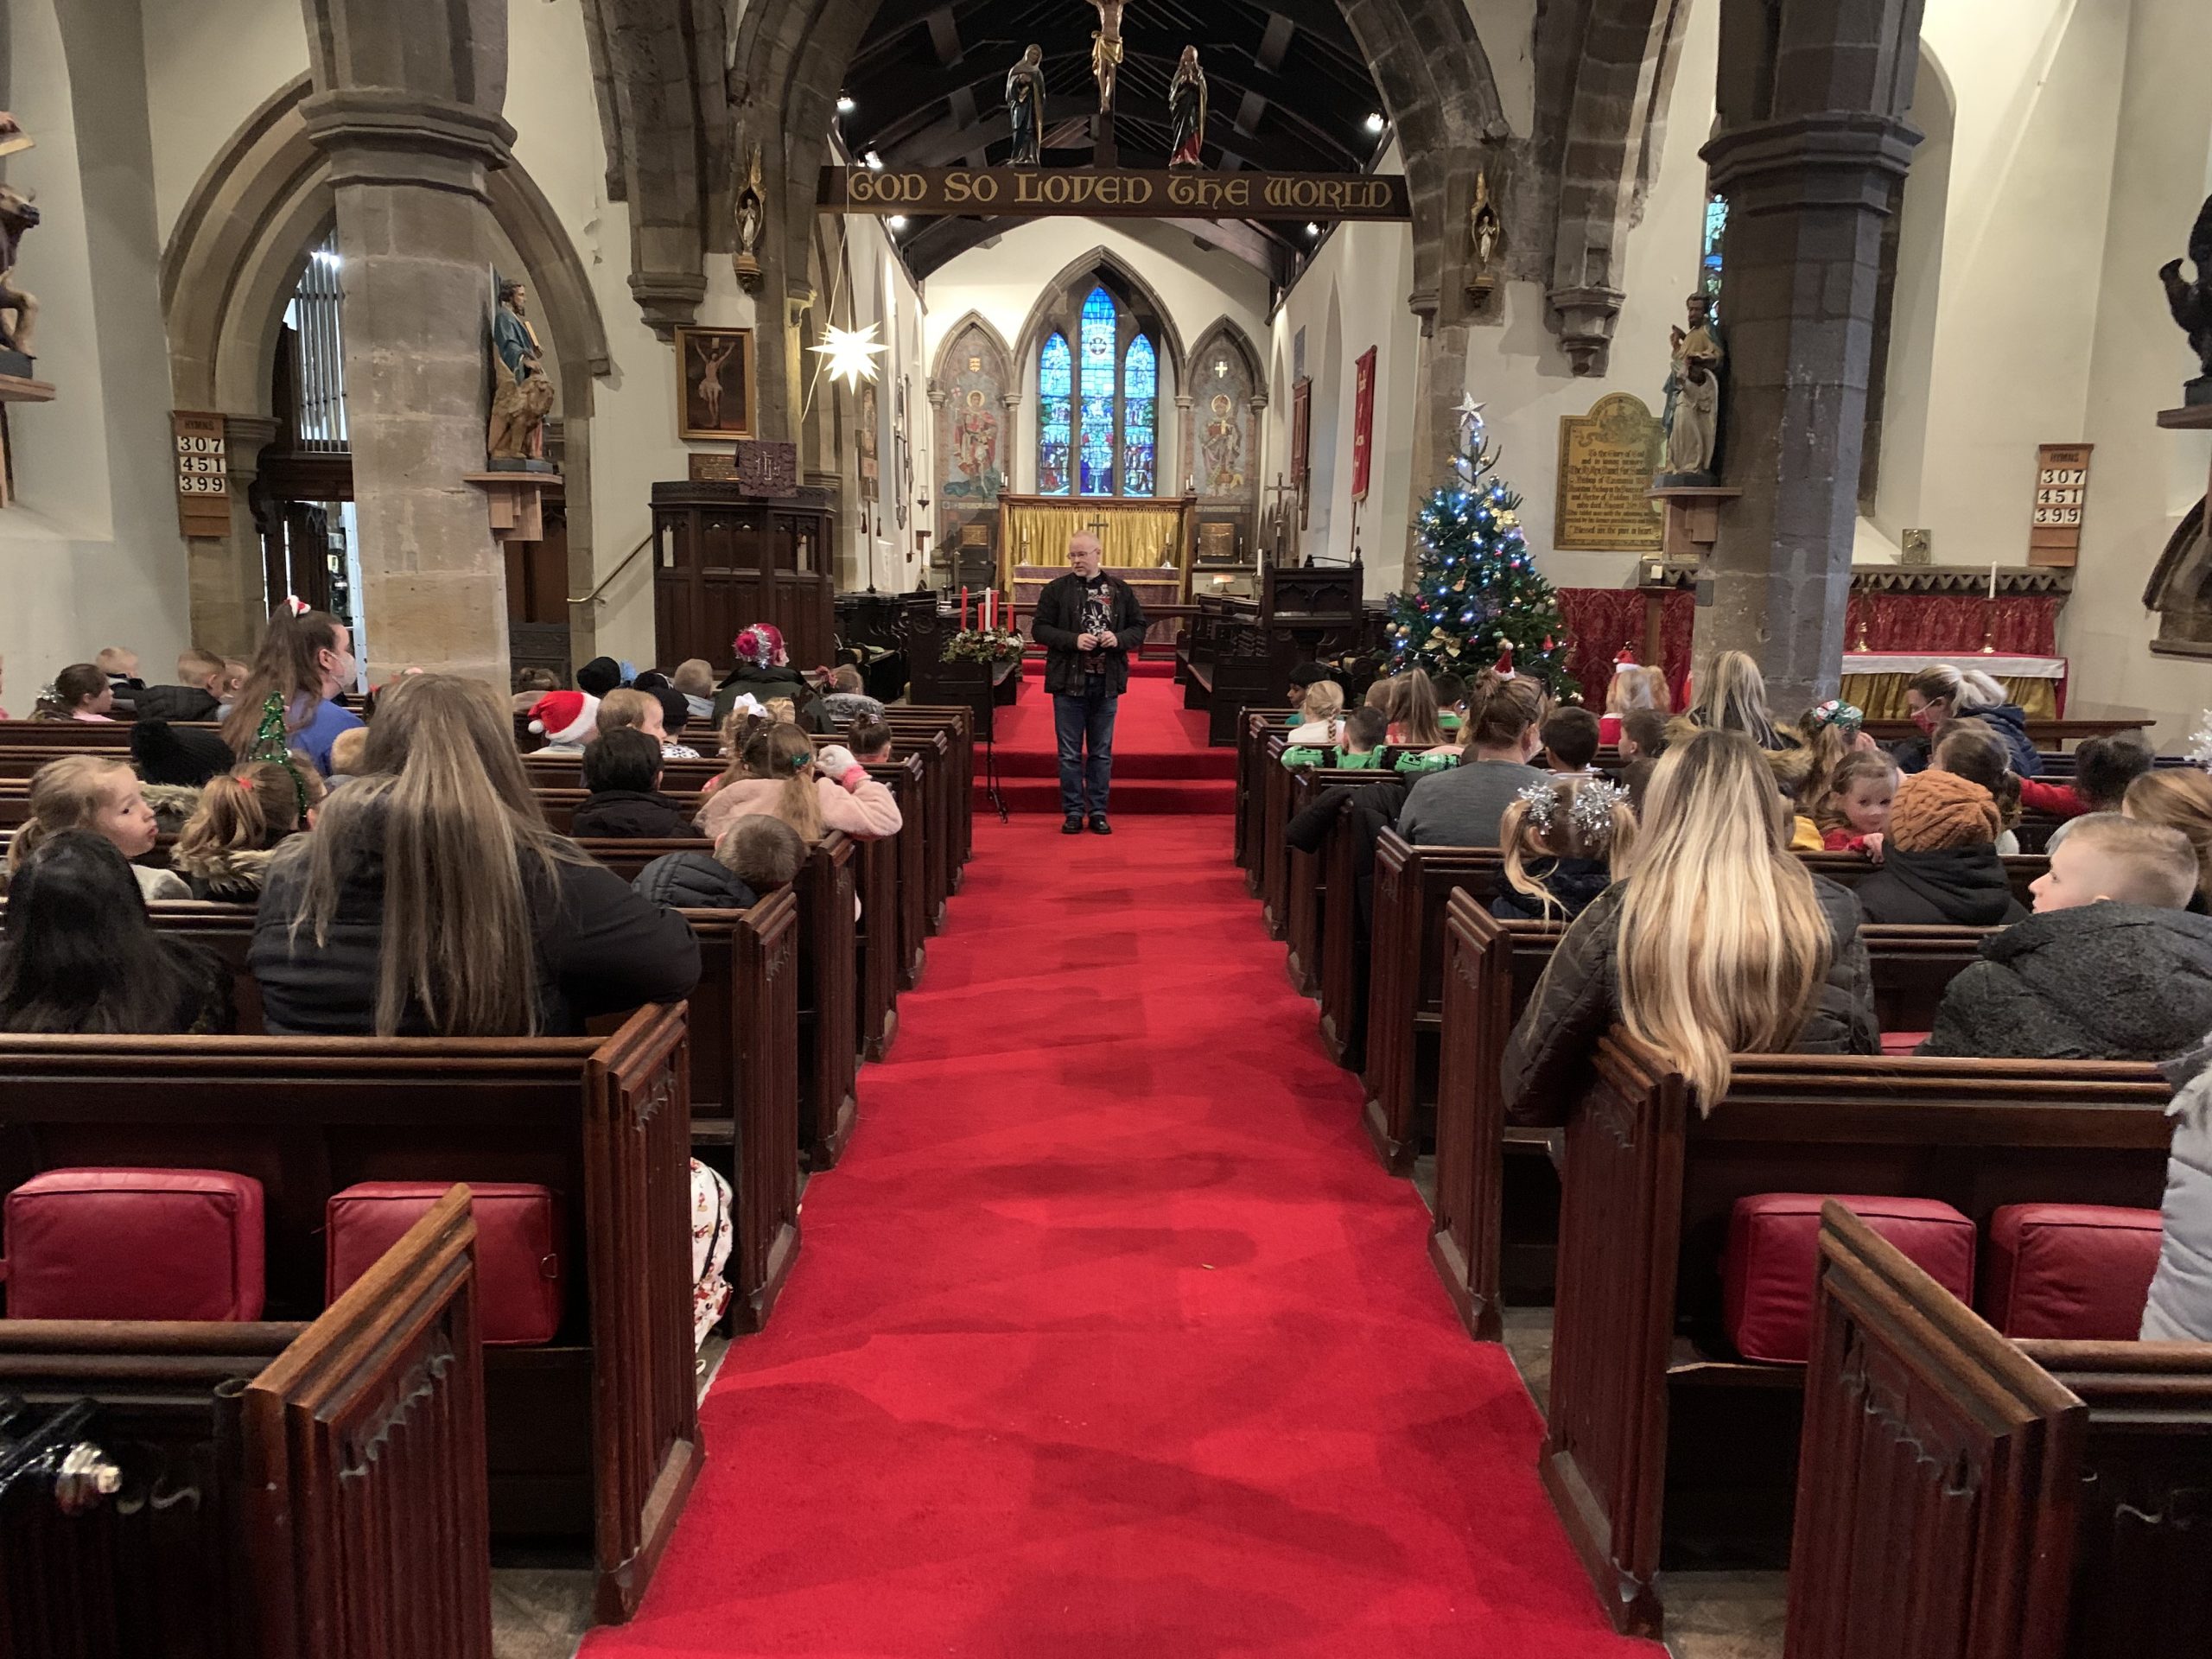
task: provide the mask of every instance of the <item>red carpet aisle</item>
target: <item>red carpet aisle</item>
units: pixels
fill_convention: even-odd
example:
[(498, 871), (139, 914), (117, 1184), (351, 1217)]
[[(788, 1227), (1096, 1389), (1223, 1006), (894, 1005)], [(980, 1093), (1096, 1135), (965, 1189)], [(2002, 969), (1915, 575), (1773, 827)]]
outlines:
[[(1109, 810), (1112, 814), (1229, 813), (1234, 804), (1235, 750), (1208, 748), (1206, 714), (1182, 708), (1184, 690), (1173, 681), (1173, 664), (1162, 661), (1134, 664), (1128, 691), (1119, 700)], [(997, 765), (1007, 805), (1014, 813), (1060, 813), (1052, 700), (1043, 691), (1043, 663), (1029, 663), (1018, 704), (998, 710)], [(979, 787), (977, 811), (984, 810)]]
[(1132, 818), (1114, 839), (1068, 839), (1035, 818), (977, 822), (978, 852), (889, 1064), (864, 1072), (861, 1125), (845, 1163), (809, 1189), (802, 1260), (766, 1333), (734, 1347), (704, 1408), (709, 1461), (640, 1617), (587, 1644), (589, 1659), (649, 1655), (963, 1656), (963, 1659), (1197, 1659), (1203, 1656), (1495, 1656), (1497, 1659), (1658, 1655), (1611, 1636), (1535, 1477), (1539, 1421), (1502, 1350), (1473, 1345), (1455, 1325), (1423, 1256), (1425, 1213), (1408, 1186), (1380, 1173), (1357, 1126), (1356, 1087), (1325, 1060), (1230, 861), (1225, 821)]

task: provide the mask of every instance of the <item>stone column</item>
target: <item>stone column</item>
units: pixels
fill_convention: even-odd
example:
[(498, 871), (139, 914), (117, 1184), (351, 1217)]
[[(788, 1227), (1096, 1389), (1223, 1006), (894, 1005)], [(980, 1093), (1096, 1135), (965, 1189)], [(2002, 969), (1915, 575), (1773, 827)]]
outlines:
[[(1193, 398), (1190, 392), (1179, 391), (1174, 401), (1177, 423), (1174, 452), (1180, 469), (1174, 476), (1155, 480), (1155, 493), (1180, 495), (1195, 479), (1196, 443), (1192, 421)], [(1155, 467), (1157, 471), (1159, 450), (1156, 446)], [(1162, 481), (1169, 486), (1165, 489), (1158, 487)]]
[(1697, 656), (1741, 648), (1759, 661), (1774, 708), (1792, 712), (1835, 693), (1840, 683), (1883, 231), (1919, 136), (1905, 123), (1917, 57), (1921, 0), (1871, 0), (1840, 7), (1827, 0), (1726, 0), (1722, 16), (1719, 134), (1704, 149), (1713, 188), (1730, 200), (1722, 315), (1727, 358), (1722, 480), (1744, 495), (1726, 509), (1710, 563), (1711, 602), (1698, 613)]
[(363, 632), (371, 677), (382, 678), (406, 666), (468, 674), (505, 688), (509, 679), (504, 555), (491, 536), (486, 498), (464, 478), (485, 471), (492, 239), (486, 174), (510, 162), (513, 130), (503, 120), (507, 24), (504, 0), (304, 0), (316, 91), (302, 105), (309, 137), (329, 157), (341, 266), (346, 409), (364, 582)]
[(259, 454), (275, 437), (277, 422), (266, 416), (226, 414), (225, 428), (230, 508), (230, 531), (223, 539), (192, 538), (188, 543), (191, 637), (194, 644), (226, 656), (250, 658), (257, 646), (267, 620), (265, 561), (260, 527), (249, 505), (251, 489), (257, 475)]

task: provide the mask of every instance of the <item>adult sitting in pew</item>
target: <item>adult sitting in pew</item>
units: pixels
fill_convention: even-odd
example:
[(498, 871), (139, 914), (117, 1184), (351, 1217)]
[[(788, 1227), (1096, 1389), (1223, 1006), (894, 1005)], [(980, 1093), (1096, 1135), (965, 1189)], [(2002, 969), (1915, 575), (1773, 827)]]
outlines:
[(2003, 741), (2010, 754), (2012, 770), (2023, 779), (2039, 776), (2041, 768), (2037, 753), (2027, 732), (2024, 711), (2007, 700), (2000, 684), (1980, 669), (1961, 669), (1951, 664), (1935, 664), (1909, 679), (1905, 692), (1908, 712), (1922, 734), (1908, 740), (1892, 750), (1902, 771), (1913, 775), (1931, 765), (1931, 737), (1938, 727), (1950, 719), (1970, 719), (1985, 724)]
[(1549, 776), (1529, 763), (1541, 744), (1539, 728), (1546, 709), (1541, 683), (1527, 677), (1505, 678), (1485, 673), (1468, 692), (1463, 764), (1420, 778), (1409, 792), (1395, 824), (1401, 835), (1414, 845), (1498, 846), (1500, 818), (1524, 789), (1549, 783)]
[(257, 734), (271, 712), (280, 713), (287, 747), (307, 755), (320, 772), (330, 774), (330, 744), (339, 732), (361, 725), (361, 719), (334, 700), (355, 681), (357, 671), (349, 627), (329, 613), (296, 607), (297, 601), (287, 601), (271, 617), (245, 683), (223, 721), (219, 735), (233, 754), (242, 759), (275, 758), (257, 753)]
[(258, 762), (211, 779), (202, 790), (200, 805), (181, 830), (171, 859), (171, 868), (186, 880), (194, 900), (251, 905), (258, 904), (271, 859), (288, 839), (313, 827), (316, 810), (327, 792), (321, 775), (306, 765)]
[(1729, 651), (1718, 654), (1696, 683), (1692, 702), (1670, 729), (1686, 738), (1700, 729), (1733, 732), (1747, 737), (1764, 752), (1799, 747), (1796, 738), (1783, 730), (1770, 711), (1763, 676), (1755, 661), (1746, 652)]
[(92, 832), (72, 830), (46, 838), (15, 874), (0, 931), (0, 1032), (58, 1033), (228, 1033), (233, 1027), (230, 969), (202, 945), (156, 933), (128, 867), (113, 844)]
[(569, 830), (573, 837), (594, 839), (684, 839), (694, 834), (687, 815), (661, 791), (664, 747), (651, 733), (636, 727), (618, 727), (606, 731), (584, 752), (581, 764), (582, 785), (590, 794), (575, 810)]
[(1955, 976), (1920, 1053), (1940, 1056), (2059, 1059), (2165, 1060), (2195, 1047), (2212, 1027), (2212, 919), (2185, 912), (2196, 878), (2195, 857), (2180, 832), (2110, 813), (2074, 819), (2074, 830), (2051, 855), (2050, 869), (2033, 884), (2037, 913), (1984, 943), (1980, 959)]
[(2005, 925), (2024, 919), (2027, 913), (2015, 896), (1995, 842), (2001, 828), (1999, 808), (1987, 788), (1948, 771), (1928, 770), (1903, 779), (1894, 797), (1881, 868), (1858, 884), (1857, 893), (1866, 920), (1887, 925)]
[(1660, 1052), (1710, 1102), (1726, 1094), (1734, 1054), (1754, 1052), (1874, 1053), (1879, 1048), (1872, 987), (1858, 901), (1847, 888), (1813, 874), (1787, 849), (1785, 817), (1761, 750), (1745, 734), (1708, 730), (1671, 746), (1651, 780), (1635, 869), (1569, 925), (1507, 1046), (1500, 1074), (1509, 1119), (1518, 1123), (1558, 1122), (1581, 1087), (1599, 1040), (1617, 1022)]
[(849, 752), (836, 745), (817, 752), (804, 730), (794, 723), (783, 723), (754, 733), (747, 741), (734, 780), (728, 772), (702, 808), (696, 821), (698, 832), (717, 842), (740, 817), (762, 812), (781, 818), (810, 843), (834, 829), (862, 841), (899, 834), (904, 822), (896, 801), (883, 785), (873, 779)]
[(45, 837), (71, 830), (87, 830), (109, 841), (130, 864), (130, 871), (146, 900), (190, 898), (188, 884), (173, 872), (134, 862), (154, 850), (160, 828), (143, 785), (125, 763), (102, 756), (72, 754), (45, 764), (31, 778), (27, 797), (28, 819), (11, 838), (7, 854), (10, 879)]
[(2131, 819), (2166, 826), (2182, 833), (2190, 844), (2197, 866), (2196, 887), (2188, 908), (2197, 915), (2212, 912), (2212, 774), (2195, 767), (2159, 769), (2145, 774), (2128, 785), (2120, 810)]
[(492, 1036), (580, 1033), (588, 1017), (685, 997), (701, 973), (697, 944), (682, 917), (655, 908), (546, 826), (509, 736), (512, 718), (495, 693), (479, 681), (425, 673), (390, 688), (368, 740), (368, 774), (329, 798), (315, 835), (293, 841), (272, 864), (249, 957), (272, 1034)]

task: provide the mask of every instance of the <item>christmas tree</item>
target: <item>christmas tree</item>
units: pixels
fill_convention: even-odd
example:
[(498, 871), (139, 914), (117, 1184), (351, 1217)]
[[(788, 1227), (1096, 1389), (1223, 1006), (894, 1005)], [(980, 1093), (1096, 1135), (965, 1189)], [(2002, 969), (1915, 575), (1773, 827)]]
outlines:
[(1432, 493), (1419, 515), (1421, 550), (1414, 586), (1391, 598), (1392, 666), (1452, 673), (1465, 679), (1502, 664), (1541, 680), (1554, 697), (1574, 698), (1580, 688), (1569, 670), (1567, 630), (1552, 584), (1536, 571), (1516, 517), (1521, 499), (1494, 474), (1497, 458), (1487, 437), (1479, 405), (1470, 397), (1459, 409), (1459, 444), (1451, 479)]

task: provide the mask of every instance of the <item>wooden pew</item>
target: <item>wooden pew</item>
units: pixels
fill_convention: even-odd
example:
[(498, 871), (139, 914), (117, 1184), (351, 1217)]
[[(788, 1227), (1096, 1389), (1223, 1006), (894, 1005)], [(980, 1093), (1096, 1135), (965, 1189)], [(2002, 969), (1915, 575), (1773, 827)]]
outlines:
[[(259, 1655), (270, 1659), (492, 1659), (483, 1353), (479, 1343), (474, 1229), (466, 1189), (457, 1186), (311, 1325), (0, 1320), (0, 1651), (31, 1659), (66, 1654), (95, 1659), (181, 1653)], [(113, 1492), (57, 1481), (55, 1464), (72, 1451), (112, 1471)]]
[[(1345, 1065), (1364, 1006), (1367, 936), (1357, 903), (1356, 870), (1357, 848), (1346, 810), (1340, 810), (1316, 853), (1310, 855), (1287, 847), (1288, 943), (1294, 985), (1318, 1000), (1319, 1027), (1325, 1046), (1339, 1065)], [(1289, 816), (1298, 816), (1319, 791), (1333, 788), (1358, 791), (1389, 780), (1386, 773), (1324, 768), (1294, 775)]]
[[(1564, 1137), (1561, 1130), (1509, 1125), (1499, 1075), (1507, 1042), (1566, 929), (1561, 922), (1502, 921), (1462, 890), (1451, 894), (1446, 920), (1441, 1052), (1435, 1109), (1436, 1195), (1429, 1254), (1464, 1323), (1478, 1340), (1499, 1340), (1503, 1303), (1547, 1304), (1554, 1287)], [(1878, 1026), (1885, 1032), (1928, 1030), (1951, 978), (1979, 957), (1981, 942), (1999, 930), (1870, 925), (1862, 930), (1872, 970)]]
[[(811, 1168), (833, 1166), (850, 1134), (856, 1114), (858, 994), (855, 849), (856, 843), (837, 830), (813, 847), (793, 886), (799, 916), (799, 1145)], [(652, 860), (670, 852), (705, 849), (704, 841), (586, 840), (575, 843), (625, 880), (632, 880)]]
[(496, 1538), (590, 1541), (596, 1575), (595, 1614), (603, 1622), (628, 1618), (645, 1590), (694, 1478), (699, 1457), (690, 1300), (690, 1075), (683, 1008), (644, 1008), (609, 1039), (431, 1039), (8, 1036), (0, 1039), (0, 1190), (49, 1168), (100, 1166), (213, 1167), (254, 1175), (265, 1187), (269, 1311), (276, 1317), (311, 1316), (322, 1307), (324, 1204), (339, 1189), (371, 1179), (537, 1181), (563, 1194), (568, 1225), (568, 1306), (561, 1334), (548, 1346), (487, 1350), (485, 1356), (490, 1516)]
[(1266, 736), (1285, 733), (1291, 709), (1247, 708), (1238, 727), (1235, 794), (1234, 862), (1247, 874), (1247, 889), (1256, 898), (1260, 893), (1258, 850), (1261, 841), (1265, 792), (1255, 786), (1262, 781), (1260, 768), (1265, 760), (1259, 749)]
[(1575, 1104), (1568, 1124), (1543, 1481), (1618, 1630), (1656, 1637), (1663, 1619), (1659, 1570), (1679, 1561), (1781, 1566), (1789, 1534), (1805, 1368), (1746, 1363), (1732, 1356), (1721, 1335), (1721, 1253), (1734, 1200), (1768, 1191), (1908, 1195), (1948, 1201), (1982, 1228), (1999, 1205), (2034, 1200), (2157, 1207), (2164, 1190), (2169, 1134), (2164, 1077), (2150, 1065), (1777, 1056), (1740, 1057), (1730, 1094), (1701, 1116), (1686, 1084), (1618, 1028), (1600, 1043), (1592, 1084)]
[(2212, 1344), (2009, 1341), (1839, 1205), (1824, 1211), (1789, 1590), (1787, 1650), (1794, 1659), (1890, 1659), (1896, 1655), (2019, 1655), (2030, 1659), (2174, 1659), (2202, 1655), (2212, 1638), (2212, 1532), (2202, 1525), (2203, 1495), (2212, 1489)]
[[(1392, 830), (1379, 840), (1376, 854), (1366, 1080), (1369, 1133), (1387, 1167), (1402, 1173), (1410, 1168), (1424, 1136), (1426, 1112), (1435, 1098), (1436, 1045), (1443, 1023), (1443, 921), (1450, 894), (1456, 887), (1472, 891), (1486, 907), (1502, 883), (1502, 856), (1496, 849), (1413, 846)], [(1877, 868), (1854, 854), (1799, 854), (1808, 868), (1845, 886), (1856, 887)], [(2031, 904), (2031, 885), (2048, 867), (2047, 858), (2021, 855), (2005, 860), (2008, 877), (2024, 905)]]

